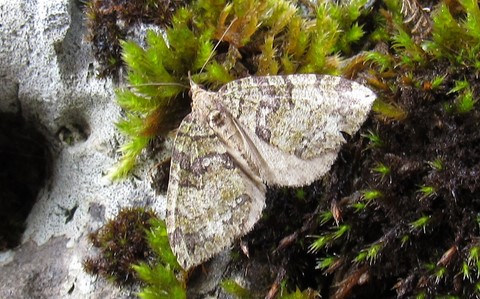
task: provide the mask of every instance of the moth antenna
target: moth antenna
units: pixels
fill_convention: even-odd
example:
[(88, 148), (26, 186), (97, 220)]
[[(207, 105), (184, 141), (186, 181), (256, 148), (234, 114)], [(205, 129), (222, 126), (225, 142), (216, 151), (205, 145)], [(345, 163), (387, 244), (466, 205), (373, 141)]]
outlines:
[(194, 83), (195, 84), (192, 79), (191, 74), (190, 70), (189, 72), (188, 70), (188, 77), (190, 84), (191, 87)]
[(190, 89), (189, 93), (192, 99), (196, 96), (193, 95), (195, 94), (202, 90), (202, 89), (199, 85), (194, 82), (191, 76), (191, 74), (189, 70), (188, 72), (188, 77), (190, 85)]
[(203, 71), (207, 64), (213, 56), (215, 51), (218, 47), (221, 42), (233, 25), (237, 20), (237, 17), (235, 17), (223, 33), (222, 35), (214, 47), (212, 51), (206, 61), (201, 68), (199, 73), (203, 72)]

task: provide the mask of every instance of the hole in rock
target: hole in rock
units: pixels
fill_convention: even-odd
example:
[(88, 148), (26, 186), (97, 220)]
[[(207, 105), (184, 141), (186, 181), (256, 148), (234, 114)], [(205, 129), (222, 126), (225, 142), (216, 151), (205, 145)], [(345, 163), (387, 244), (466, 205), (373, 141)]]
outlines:
[(90, 134), (90, 130), (83, 120), (82, 122), (66, 124), (59, 129), (57, 133), (57, 137), (61, 143), (67, 146), (72, 146), (79, 143), (83, 142), (87, 140)]
[(25, 221), (37, 198), (38, 193), (44, 185), (49, 174), (51, 159), (46, 139), (40, 132), (34, 124), (26, 122), (22, 117), (16, 114), (0, 112), (0, 226), (0, 250), (10, 249), (16, 247), (20, 243), (22, 234), (25, 228)]

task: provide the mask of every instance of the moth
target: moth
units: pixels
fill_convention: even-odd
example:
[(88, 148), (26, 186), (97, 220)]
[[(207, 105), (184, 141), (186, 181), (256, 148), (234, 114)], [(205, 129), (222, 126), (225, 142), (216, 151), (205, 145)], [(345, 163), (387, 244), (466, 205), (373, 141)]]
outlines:
[(341, 132), (353, 135), (365, 120), (376, 97), (371, 90), (353, 81), (329, 75), (300, 74), (280, 76), (248, 77), (225, 84), (218, 92), (209, 92), (191, 82), (192, 112), (183, 119), (177, 132), (173, 148), (167, 197), (166, 223), (170, 243), (180, 265), (185, 269), (198, 265), (232, 244), (235, 239), (249, 232), (261, 216), (265, 203), (266, 185), (277, 186), (303, 186), (320, 178), (329, 170), (345, 140)]

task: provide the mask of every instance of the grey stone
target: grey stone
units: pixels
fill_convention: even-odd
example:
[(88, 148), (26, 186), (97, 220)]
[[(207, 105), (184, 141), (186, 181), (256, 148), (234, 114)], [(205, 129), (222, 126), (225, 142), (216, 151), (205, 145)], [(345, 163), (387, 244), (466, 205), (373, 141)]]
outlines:
[(52, 156), (51, 173), (28, 217), (25, 231), (20, 245), (13, 250), (0, 253), (0, 298), (128, 298), (134, 296), (134, 290), (125, 290), (103, 280), (86, 274), (82, 269), (81, 261), (90, 254), (91, 247), (86, 238), (88, 233), (98, 228), (108, 219), (113, 217), (121, 207), (142, 205), (156, 201), (160, 212), (165, 205), (157, 202), (163, 197), (155, 197), (146, 179), (148, 168), (138, 168), (134, 177), (118, 183), (109, 181), (105, 175), (118, 159), (117, 150), (123, 139), (113, 125), (119, 118), (119, 108), (115, 103), (113, 82), (96, 78), (93, 71), (95, 63), (85, 38), (84, 16), (77, 1), (24, 0), (18, 1), (0, 0), (0, 112), (21, 113), (25, 120), (35, 124), (46, 137)]

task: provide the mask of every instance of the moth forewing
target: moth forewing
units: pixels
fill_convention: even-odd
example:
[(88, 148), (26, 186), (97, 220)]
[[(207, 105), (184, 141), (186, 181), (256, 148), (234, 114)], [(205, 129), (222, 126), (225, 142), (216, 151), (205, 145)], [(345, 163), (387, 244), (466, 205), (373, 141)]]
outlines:
[(341, 131), (351, 134), (356, 131), (366, 118), (375, 98), (374, 93), (367, 88), (355, 82), (338, 77), (325, 75), (306, 74), (300, 75), (256, 77), (249, 77), (230, 82), (220, 89), (218, 93), (223, 99), (222, 103), (241, 124), (252, 131), (265, 142), (274, 146), (287, 153), (295, 155), (303, 159), (309, 159), (319, 156), (324, 150), (336, 148), (343, 142)]
[(265, 185), (254, 181), (237, 166), (223, 144), (208, 125), (196, 118), (194, 112), (185, 118), (179, 127), (175, 141), (171, 164), (169, 185), (167, 193), (167, 229), (171, 246), (181, 266), (187, 269), (203, 262), (226, 247), (231, 245), (235, 237), (250, 231), (259, 218), (265, 202)]
[(307, 75), (272, 76), (268, 77), (249, 77), (231, 82), (220, 89), (218, 95), (223, 99), (222, 103), (239, 125), (249, 141), (244, 150), (258, 153), (259, 158), (255, 160), (263, 181), (271, 185), (298, 186), (310, 183), (325, 174), (333, 163), (341, 146), (345, 141), (341, 132), (353, 134), (365, 120), (375, 98), (374, 93), (358, 83), (334, 76), (311, 74)]
[(367, 117), (375, 97), (374, 93), (358, 83), (337, 77), (322, 75), (291, 75), (285, 76), (250, 77), (230, 82), (215, 93), (205, 91), (192, 84), (192, 112), (182, 121), (175, 140), (167, 196), (167, 228), (172, 248), (182, 266), (187, 269), (201, 263), (231, 244), (234, 239), (244, 235), (251, 230), (260, 217), (265, 203), (265, 186), (262, 182), (273, 185), (290, 186), (302, 186), (318, 179), (330, 169), (344, 140), (342, 133), (354, 134)]

